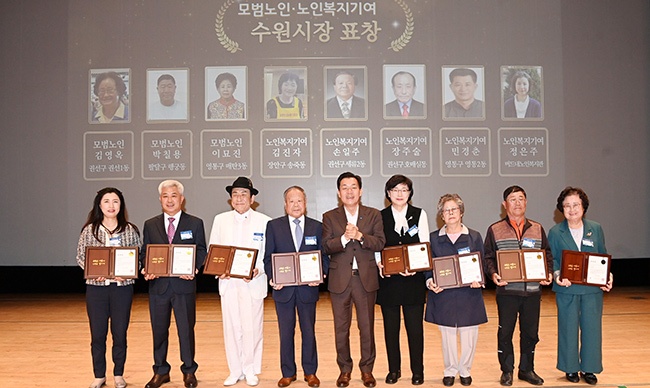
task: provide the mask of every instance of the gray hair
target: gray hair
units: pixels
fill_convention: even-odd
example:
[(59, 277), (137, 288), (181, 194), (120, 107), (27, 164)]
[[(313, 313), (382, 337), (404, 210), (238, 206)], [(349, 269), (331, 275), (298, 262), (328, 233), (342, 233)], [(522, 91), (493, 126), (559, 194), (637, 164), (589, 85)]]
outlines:
[(184, 188), (183, 184), (176, 180), (165, 180), (159, 184), (158, 189), (159, 194), (162, 194), (163, 189), (170, 187), (176, 187), (182, 196), (184, 192)]

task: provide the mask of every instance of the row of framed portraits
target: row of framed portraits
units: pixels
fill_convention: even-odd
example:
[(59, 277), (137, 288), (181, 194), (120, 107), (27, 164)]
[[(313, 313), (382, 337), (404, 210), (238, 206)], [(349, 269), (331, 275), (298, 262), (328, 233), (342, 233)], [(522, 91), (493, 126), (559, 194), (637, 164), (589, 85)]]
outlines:
[[(322, 89), (315, 93), (310, 92), (308, 66), (267, 66), (260, 80), (263, 84), (263, 113), (265, 121), (307, 121), (310, 110), (322, 108), (324, 121), (368, 121), (368, 98), (377, 86), (369, 82), (367, 66), (324, 66)], [(203, 110), (205, 121), (244, 121), (249, 119), (249, 75), (247, 66), (205, 66)], [(383, 65), (383, 117), (387, 120), (416, 120), (427, 119), (427, 72), (424, 64)], [(484, 66), (442, 66), (441, 94), (442, 98), (441, 117), (445, 120), (481, 121), (486, 119), (485, 107), (486, 79)], [(195, 97), (190, 92), (189, 68), (157, 68), (146, 70), (146, 122), (189, 122), (190, 102)], [(131, 97), (135, 88), (129, 68), (91, 69), (89, 73), (89, 124), (129, 123), (131, 119)], [(544, 102), (542, 66), (502, 66), (498, 77), (501, 97), (501, 119), (506, 120), (544, 120)]]

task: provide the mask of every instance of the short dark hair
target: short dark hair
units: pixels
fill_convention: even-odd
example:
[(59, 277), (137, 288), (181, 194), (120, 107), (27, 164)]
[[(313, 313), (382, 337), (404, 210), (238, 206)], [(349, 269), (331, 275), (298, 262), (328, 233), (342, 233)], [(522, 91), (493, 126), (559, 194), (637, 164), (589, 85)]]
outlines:
[(390, 202), (389, 191), (396, 187), (396, 186), (400, 184), (404, 184), (408, 187), (409, 191), (409, 196), (408, 201), (411, 201), (414, 193), (413, 188), (413, 183), (411, 179), (405, 176), (400, 174), (396, 174), (388, 179), (385, 185), (385, 196)]
[(471, 69), (467, 68), (456, 68), (450, 72), (449, 77), (450, 82), (453, 83), (453, 81), (454, 77), (458, 77), (471, 76), (475, 84), (477, 81), (477, 75), (475, 71)]
[(96, 76), (94, 85), (93, 86), (93, 91), (96, 96), (99, 96), (99, 86), (102, 81), (109, 78), (113, 80), (116, 86), (116, 90), (120, 99), (126, 94), (126, 86), (121, 76), (117, 74), (117, 73), (113, 71), (108, 71), (110, 72), (101, 73)]
[(393, 75), (391, 79), (391, 84), (393, 88), (395, 85), (394, 80), (397, 76), (402, 75), (410, 75), (413, 81), (413, 86), (416, 87), (416, 80), (415, 76), (411, 73), (406, 71), (399, 71)]
[(357, 180), (358, 185), (361, 190), (362, 186), (362, 180), (360, 176), (355, 174), (351, 172), (345, 172), (341, 174), (340, 174), (338, 178), (337, 179), (337, 189), (340, 189), (340, 185), (342, 180), (348, 178), (353, 178)]
[(223, 81), (228, 80), (232, 83), (234, 89), (235, 88), (236, 90), (237, 84), (237, 80), (236, 78), (233, 74), (226, 72), (218, 75), (215, 80), (215, 85), (217, 89), (218, 89), (220, 85)]
[(297, 86), (299, 82), (299, 78), (296, 74), (289, 72), (284, 72), (280, 77), (278, 81), (278, 93), (281, 94), (282, 92), (282, 84), (285, 82), (292, 81), (292, 80), (296, 82)]
[(518, 192), (522, 192), (525, 198), (527, 197), (526, 194), (525, 190), (521, 187), (517, 185), (513, 185), (505, 189), (503, 193), (503, 200), (505, 201), (510, 194)]
[(529, 84), (529, 93), (532, 88), (534, 83), (532, 77), (526, 72), (521, 70), (514, 73), (510, 80), (510, 90), (513, 94), (517, 94), (516, 89), (516, 83), (517, 79), (522, 78), (524, 78), (528, 80)]
[(355, 85), (357, 85), (357, 79), (356, 75), (351, 72), (347, 70), (342, 70), (338, 72), (337, 72), (333, 78), (332, 83), (334, 86), (336, 83), (336, 79), (341, 75), (350, 75), (353, 79)]
[(560, 213), (563, 213), (563, 203), (566, 197), (572, 195), (578, 195), (582, 203), (583, 215), (586, 214), (587, 210), (589, 206), (589, 200), (587, 194), (581, 188), (568, 186), (561, 191), (557, 199), (556, 207)]
[(157, 85), (161, 84), (159, 83), (165, 80), (171, 80), (174, 84), (174, 85), (176, 84), (175, 79), (171, 74), (162, 74), (157, 80)]

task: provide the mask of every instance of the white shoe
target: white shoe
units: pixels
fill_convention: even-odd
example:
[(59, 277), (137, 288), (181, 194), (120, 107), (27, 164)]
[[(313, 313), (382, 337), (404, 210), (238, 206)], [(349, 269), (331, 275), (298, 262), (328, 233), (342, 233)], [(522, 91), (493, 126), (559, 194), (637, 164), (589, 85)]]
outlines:
[(244, 375), (238, 376), (230, 375), (229, 377), (224, 380), (223, 385), (226, 386), (230, 386), (234, 385), (239, 381), (243, 380), (245, 377)]
[(100, 388), (106, 384), (106, 379), (105, 377), (103, 378), (97, 378), (90, 384), (89, 388)]
[(245, 375), (247, 385), (252, 386), (257, 386), (259, 383), (259, 378), (255, 375), (247, 375), (246, 377)]
[(123, 376), (114, 376), (115, 388), (126, 388), (127, 386), (127, 384)]

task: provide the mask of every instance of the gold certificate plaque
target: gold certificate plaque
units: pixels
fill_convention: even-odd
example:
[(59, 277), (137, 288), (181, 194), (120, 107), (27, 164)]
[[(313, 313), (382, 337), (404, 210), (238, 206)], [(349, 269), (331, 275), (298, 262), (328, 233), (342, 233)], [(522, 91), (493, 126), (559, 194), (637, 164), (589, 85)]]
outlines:
[(525, 249), (521, 250), (496, 250), (497, 258), (498, 271), (502, 280), (509, 282), (543, 281), (548, 279), (548, 271), (546, 261), (546, 254), (544, 250), (530, 249)]
[(469, 252), (471, 253), (459, 254), (433, 258), (433, 280), (436, 285), (444, 289), (453, 288), (468, 287), (475, 281), (481, 284), (485, 284), (481, 256), (480, 252)]
[(564, 250), (562, 253), (562, 259), (560, 277), (562, 279), (566, 278), (573, 284), (579, 284), (602, 287), (606, 285), (609, 279), (609, 275), (611, 271), (611, 255), (587, 252)]
[(258, 253), (258, 249), (223, 245), (211, 244), (208, 250), (207, 260), (203, 270), (203, 274), (218, 276), (225, 275), (230, 277), (246, 279), (252, 279)]
[(146, 248), (145, 267), (145, 274), (150, 274), (162, 277), (177, 277), (185, 275), (192, 276), (195, 274), (195, 259), (196, 245), (192, 244), (148, 244)]
[(111, 279), (115, 278), (130, 279), (134, 279), (138, 277), (138, 247), (86, 247), (86, 259), (84, 269), (84, 275), (85, 279), (91, 279), (104, 278)]
[(388, 275), (394, 275), (408, 270), (410, 272), (422, 272), (432, 270), (432, 261), (429, 242), (423, 242), (417, 243), (393, 246), (384, 248), (381, 252), (381, 260), (383, 267), (383, 274)]
[(296, 286), (317, 283), (323, 283), (322, 261), (321, 252), (317, 250), (315, 251), (309, 251), (282, 253), (272, 254), (273, 282), (276, 284), (286, 286)]

